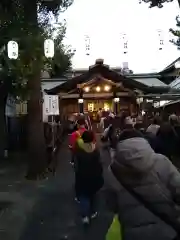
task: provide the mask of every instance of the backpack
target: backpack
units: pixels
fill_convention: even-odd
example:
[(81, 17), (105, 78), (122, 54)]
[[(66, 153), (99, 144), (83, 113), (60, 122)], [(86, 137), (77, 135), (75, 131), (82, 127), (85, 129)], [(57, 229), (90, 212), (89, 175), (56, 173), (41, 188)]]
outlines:
[(78, 141), (82, 140), (83, 141), (81, 137), (82, 137), (83, 131), (81, 134), (79, 130), (77, 130), (76, 133), (78, 137), (77, 138), (75, 144), (76, 146), (78, 143)]

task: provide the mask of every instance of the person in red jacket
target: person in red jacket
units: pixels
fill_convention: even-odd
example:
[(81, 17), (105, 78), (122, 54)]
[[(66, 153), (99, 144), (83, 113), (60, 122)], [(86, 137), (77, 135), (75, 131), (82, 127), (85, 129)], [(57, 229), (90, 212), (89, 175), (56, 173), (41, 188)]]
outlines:
[[(82, 116), (78, 119), (77, 124), (77, 130), (73, 132), (70, 136), (69, 143), (69, 148), (71, 149), (72, 153), (74, 152), (77, 141), (82, 135), (84, 132), (84, 131), (88, 130), (87, 127), (88, 129), (88, 125), (84, 117), (85, 116)], [(94, 142), (96, 142), (95, 138), (95, 134), (94, 137)]]
[(87, 130), (85, 126), (85, 120), (84, 118), (80, 118), (77, 122), (77, 124), (78, 130), (73, 132), (70, 137), (69, 142), (69, 147), (72, 153), (71, 164), (74, 164), (74, 153), (76, 144), (78, 139), (82, 136), (83, 132)]
[[(71, 151), (71, 158), (70, 162), (72, 166), (74, 166), (75, 160), (75, 152), (78, 139), (81, 138), (82, 134), (86, 131), (87, 131), (86, 126), (85, 118), (81, 116), (82, 117), (78, 119), (77, 124), (77, 130), (73, 132), (70, 136), (69, 141), (69, 148)], [(78, 203), (79, 199), (77, 186), (76, 173), (75, 176), (75, 195), (76, 193), (75, 201), (77, 201)]]

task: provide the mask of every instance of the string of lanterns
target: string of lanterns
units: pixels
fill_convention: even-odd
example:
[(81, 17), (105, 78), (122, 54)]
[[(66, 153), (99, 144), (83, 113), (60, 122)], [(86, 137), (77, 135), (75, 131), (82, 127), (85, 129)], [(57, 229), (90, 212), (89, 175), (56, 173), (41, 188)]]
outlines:
[[(15, 41), (9, 41), (7, 45), (7, 48), (8, 58), (14, 60), (18, 59), (19, 53), (19, 46), (17, 42)], [(44, 42), (44, 54), (46, 58), (53, 58), (54, 56), (54, 41), (51, 39), (46, 39)]]
[[(128, 38), (126, 33), (122, 33), (120, 36), (121, 48), (123, 52), (124, 55), (127, 55), (128, 51)], [(164, 38), (163, 34), (164, 35), (162, 30), (157, 30), (157, 34), (156, 32), (158, 39), (158, 50), (161, 50), (159, 51), (163, 50), (164, 44)]]
[[(7, 50), (9, 59), (11, 59), (15, 60), (18, 58), (19, 54), (19, 47), (17, 42), (15, 41), (9, 41), (7, 45)], [(44, 42), (44, 53), (47, 58), (53, 58), (54, 56), (54, 41), (51, 39), (46, 39)], [(121, 40), (123, 52), (123, 54), (127, 54), (128, 52), (128, 41), (127, 34), (123, 33), (122, 35), (121, 33)], [(158, 49), (161, 50), (163, 49), (164, 45), (164, 41), (163, 34), (161, 30), (159, 30), (157, 31), (158, 35)], [(85, 38), (85, 47), (86, 55), (90, 55), (90, 37), (86, 35)]]
[[(129, 43), (127, 34), (125, 33), (121, 33), (120, 36), (120, 41), (121, 49), (123, 54), (126, 55), (128, 54), (128, 47)], [(156, 34), (158, 38), (158, 50), (163, 50), (164, 44), (164, 36), (163, 31), (158, 29), (156, 33)], [(85, 53), (88, 57), (90, 54), (91, 48), (90, 44), (90, 39), (89, 35), (85, 35)]]

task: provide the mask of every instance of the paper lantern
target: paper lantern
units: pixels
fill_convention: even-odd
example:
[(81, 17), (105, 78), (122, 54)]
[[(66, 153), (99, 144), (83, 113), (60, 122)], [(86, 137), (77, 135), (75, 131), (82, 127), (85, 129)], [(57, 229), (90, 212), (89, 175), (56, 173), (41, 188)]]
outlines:
[(159, 44), (158, 42), (159, 47), (158, 45), (159, 50), (163, 50), (164, 44), (163, 32), (161, 30), (157, 30), (158, 34), (158, 38)]
[(87, 34), (85, 37), (85, 51), (87, 56), (91, 55), (90, 54), (90, 38)]
[(122, 33), (121, 36), (121, 42), (122, 46), (123, 54), (127, 54), (128, 52), (128, 39), (126, 33)]
[(54, 41), (51, 39), (46, 39), (44, 42), (44, 53), (47, 58), (53, 58), (54, 56)]
[(18, 47), (18, 43), (15, 41), (9, 41), (7, 46), (8, 56), (10, 59), (17, 59), (18, 58), (18, 54), (19, 50)]

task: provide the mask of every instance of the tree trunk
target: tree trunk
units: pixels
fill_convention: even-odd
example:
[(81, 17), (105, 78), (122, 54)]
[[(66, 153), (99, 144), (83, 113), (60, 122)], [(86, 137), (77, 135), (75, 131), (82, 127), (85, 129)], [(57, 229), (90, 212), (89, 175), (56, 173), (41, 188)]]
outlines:
[(178, 0), (179, 8), (180, 6), (180, 0)]
[[(30, 53), (29, 56), (31, 62), (33, 58), (33, 70), (32, 77), (28, 81), (29, 98), (28, 105), (28, 151), (29, 165), (27, 175), (27, 179), (35, 179), (45, 170), (47, 162), (46, 149), (44, 134), (44, 130), (42, 118), (42, 106), (41, 83), (41, 72), (40, 65), (41, 58), (37, 56), (32, 56), (33, 53)], [(38, 35), (37, 8), (36, 0), (31, 0), (31, 4), (27, 3), (26, 5), (26, 0), (24, 0), (25, 4), (24, 6), (25, 14), (25, 18), (28, 29), (34, 38), (35, 39)], [(39, 42), (35, 40), (34, 47)], [(32, 42), (27, 43), (32, 45)], [(43, 44), (42, 47), (43, 49)]]
[(2, 83), (0, 87), (0, 162), (4, 157), (4, 151), (7, 150), (8, 146), (7, 139), (7, 131), (6, 118), (5, 113), (6, 105), (8, 94), (8, 90), (7, 85), (6, 83)]
[(31, 90), (30, 99), (28, 102), (28, 148), (29, 162), (29, 166), (28, 170), (27, 177), (33, 179), (38, 177), (38, 175), (42, 173), (46, 167), (47, 160), (46, 159), (46, 148), (45, 144), (44, 131), (42, 119), (42, 105), (41, 86), (40, 75), (36, 75), (34, 78), (29, 80), (29, 89)]

